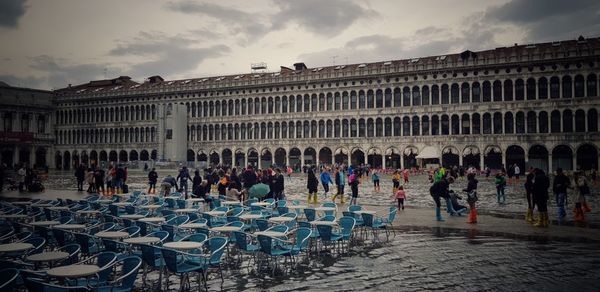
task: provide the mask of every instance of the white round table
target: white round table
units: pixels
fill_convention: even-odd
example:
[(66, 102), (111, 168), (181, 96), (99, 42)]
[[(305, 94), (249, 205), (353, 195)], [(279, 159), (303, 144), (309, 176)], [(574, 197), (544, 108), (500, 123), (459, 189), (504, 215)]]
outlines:
[(174, 212), (179, 213), (194, 213), (198, 212), (198, 209), (190, 208), (185, 208), (181, 209), (175, 209)]
[(203, 244), (199, 242), (187, 241), (179, 241), (177, 242), (171, 242), (165, 243), (164, 242), (163, 247), (168, 248), (180, 250), (189, 250), (201, 248)]
[(338, 225), (337, 222), (333, 221), (310, 221), (312, 222), (308, 222), (312, 225), (321, 225), (336, 226)]
[(135, 237), (122, 239), (124, 243), (135, 244), (151, 244), (160, 242), (160, 238), (152, 236), (145, 236), (141, 237)]
[(140, 219), (145, 218), (145, 216), (140, 214), (126, 214), (118, 216), (121, 218), (133, 220), (136, 220)]
[(241, 227), (233, 226), (221, 226), (217, 227), (214, 227), (210, 229), (211, 231), (218, 232), (227, 232), (240, 231), (241, 229)]
[(272, 237), (281, 237), (286, 236), (286, 233), (282, 232), (272, 231), (260, 231), (253, 233), (253, 235), (258, 236), (258, 235), (262, 235)]
[(314, 208), (316, 212), (317, 211), (336, 211), (336, 208), (334, 207), (326, 207), (320, 206), (322, 207), (318, 207)]
[(114, 239), (119, 239), (126, 238), (130, 236), (129, 233), (121, 231), (102, 231), (97, 233), (94, 235), (101, 238)]
[(43, 221), (38, 221), (30, 222), (30, 225), (35, 226), (40, 226), (44, 227), (58, 225), (61, 223), (59, 221), (49, 220), (50, 221), (47, 220)]
[(28, 215), (22, 214), (2, 214), (1, 216), (0, 214), (0, 218), (11, 219), (24, 219), (29, 217)]
[(82, 224), (61, 224), (60, 225), (56, 225), (53, 227), (57, 229), (72, 230), (81, 230), (86, 228), (86, 226)]
[(29, 261), (34, 262), (51, 262), (68, 258), (69, 257), (69, 253), (61, 251), (51, 251), (49, 252), (44, 252), (28, 256), (26, 259)]
[(143, 205), (138, 207), (141, 209), (148, 209), (152, 210), (157, 209), (163, 206), (154, 204), (152, 205)]
[(243, 220), (247, 220), (260, 219), (264, 217), (260, 214), (243, 214), (238, 217)]
[(252, 203), (251, 206), (260, 206), (264, 207), (272, 205), (272, 203), (264, 202), (254, 202), (256, 203)]
[(69, 210), (69, 208), (65, 206), (54, 206), (50, 207), (47, 207), (48, 210), (55, 211), (64, 211)]
[(269, 222), (278, 223), (282, 223), (289, 222), (295, 220), (295, 218), (289, 217), (272, 217), (268, 219)]
[(185, 201), (192, 203), (198, 202), (202, 202), (206, 201), (202, 198), (190, 198)]
[(177, 200), (182, 198), (178, 196), (177, 196), (165, 196), (164, 199), (172, 199)]
[(287, 205), (286, 207), (289, 209), (305, 209), (309, 207), (306, 205)]
[(7, 244), (0, 244), (0, 252), (19, 252), (28, 250), (34, 248), (33, 244), (27, 243), (11, 243)]
[(36, 204), (32, 204), (31, 207), (37, 207), (41, 208), (48, 207), (52, 207), (53, 205), (49, 203), (38, 203)]
[(138, 220), (138, 221), (150, 223), (158, 223), (166, 221), (167, 220), (163, 217), (146, 217)]
[(84, 265), (74, 264), (76, 265), (71, 265), (58, 267), (47, 270), (47, 274), (54, 277), (71, 278), (86, 277), (95, 274), (100, 271), (99, 267), (95, 265)]
[(118, 207), (123, 207), (130, 206), (133, 204), (129, 202), (118, 202), (110, 204)]
[(368, 214), (375, 215), (376, 213), (376, 211), (364, 210), (357, 210), (359, 211), (354, 211), (354, 213), (359, 214)]
[(222, 216), (226, 214), (226, 212), (222, 211), (208, 211), (203, 213), (211, 216)]
[(233, 205), (241, 205), (242, 203), (238, 201), (222, 201), (221, 204), (222, 205), (228, 206)]
[(178, 226), (178, 228), (183, 229), (196, 229), (205, 228), (208, 226), (204, 223), (186, 223)]

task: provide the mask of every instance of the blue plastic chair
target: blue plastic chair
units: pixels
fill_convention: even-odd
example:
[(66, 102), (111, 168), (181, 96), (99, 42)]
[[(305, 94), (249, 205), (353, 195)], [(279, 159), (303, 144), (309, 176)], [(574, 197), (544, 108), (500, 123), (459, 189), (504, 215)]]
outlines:
[(162, 284), (163, 269), (165, 266), (165, 261), (163, 260), (161, 251), (158, 247), (150, 245), (144, 244), (140, 244), (139, 247), (140, 247), (142, 259), (144, 263), (144, 270), (142, 276), (142, 282), (145, 288), (147, 281), (147, 274), (152, 271), (159, 270), (159, 276), (158, 283), (161, 288)]
[(167, 269), (166, 272), (166, 290), (169, 290), (169, 273), (176, 274), (180, 274), (180, 291), (189, 290), (189, 279), (188, 274), (194, 272), (203, 272), (204, 268), (204, 265), (195, 261), (190, 260), (184, 255), (188, 254), (181, 252), (165, 248), (160, 248)]
[(79, 255), (81, 251), (81, 247), (79, 244), (73, 243), (74, 244), (69, 244), (62, 247), (57, 250), (60, 251), (66, 252), (70, 255), (67, 258), (61, 261), (61, 265), (70, 265), (75, 263), (79, 261)]
[(82, 254), (88, 256), (99, 252), (98, 246), (96, 241), (95, 238), (87, 234), (81, 233), (74, 233), (76, 243), (80, 246)]
[(19, 276), (19, 272), (17, 269), (11, 268), (10, 269), (6, 269), (0, 270), (0, 291), (12, 291), (16, 288), (17, 284), (17, 280)]
[(342, 239), (342, 235), (338, 233), (333, 232), (333, 227), (330, 225), (323, 225), (318, 224), (316, 227), (319, 233), (319, 236), (324, 247), (332, 243), (336, 244)]
[[(339, 219), (339, 224), (341, 231), (342, 238), (341, 240), (346, 242), (347, 244), (346, 245), (349, 251), (350, 245), (350, 240), (352, 239), (354, 227), (356, 226), (356, 220), (352, 217), (348, 216), (344, 216)], [(344, 248), (342, 244), (342, 249)]]
[(334, 222), (336, 219), (336, 217), (332, 215), (327, 215), (322, 217), (318, 219), (316, 220), (318, 221), (323, 221)]
[(166, 200), (165, 198), (165, 202), (167, 205), (167, 207), (171, 209), (175, 209), (176, 207), (176, 200), (171, 198), (167, 198)]
[[(302, 252), (306, 252), (307, 258), (309, 254), (308, 251), (310, 247), (311, 238), (312, 232), (311, 228), (299, 227), (294, 232), (296, 236), (295, 240), (295, 244), (290, 246), (291, 250), (291, 256), (296, 257)], [(299, 263), (295, 259), (294, 262)]]
[(31, 245), (35, 246), (27, 252), (28, 255), (37, 254), (43, 251), (46, 241), (44, 238), (40, 237), (32, 237), (22, 242), (33, 244)]
[(278, 264), (278, 258), (285, 256), (291, 256), (292, 250), (286, 241), (280, 239), (267, 236), (263, 235), (258, 235), (257, 237), (259, 244), (261, 252), (271, 260), (268, 261), (274, 263), (272, 270), (272, 274), (273, 276)]
[(128, 256), (114, 263), (112, 266), (121, 267), (121, 271), (111, 280), (102, 286), (93, 288), (92, 291), (105, 292), (128, 292), (133, 289), (138, 272), (142, 264), (142, 258), (135, 256)]
[(308, 208), (304, 209), (305, 216), (308, 222), (309, 221), (315, 221), (316, 217), (316, 213), (315, 209), (311, 208)]
[(159, 231), (155, 231), (146, 235), (146, 236), (151, 237), (156, 237), (160, 238), (161, 243), (163, 243), (168, 239), (169, 235), (170, 234), (166, 231), (161, 230)]
[(179, 241), (190, 241), (203, 243), (204, 242), (208, 239), (208, 236), (206, 234), (202, 233), (193, 233), (195, 234), (190, 234), (180, 239)]
[(264, 219), (255, 219), (254, 221), (259, 231), (264, 231), (268, 229), (269, 228), (269, 224), (268, 220)]
[(95, 277), (88, 279), (82, 279), (70, 280), (67, 282), (71, 285), (90, 286), (97, 286), (102, 285), (108, 281), (113, 269), (113, 263), (118, 259), (118, 255), (114, 252), (108, 251), (104, 251), (93, 256), (83, 260), (75, 264), (86, 264), (97, 265), (101, 270), (97, 273), (96, 273)]
[(139, 235), (141, 228), (138, 226), (129, 226), (131, 227), (124, 228), (118, 231), (127, 232), (130, 236), (131, 237), (135, 237)]
[(332, 202), (326, 202), (321, 205), (323, 207), (331, 207), (336, 208), (335, 210), (331, 211), (324, 211), (324, 214), (327, 215), (335, 216), (337, 211), (337, 204)]
[[(253, 239), (251, 235), (241, 231), (233, 231), (233, 235), (235, 238), (235, 245), (238, 251), (238, 262), (241, 263), (243, 254), (247, 254), (251, 255), (251, 257), (256, 263), (256, 254), (260, 249), (257, 243), (253, 243)], [(251, 261), (249, 259), (247, 267), (249, 270)]]
[[(371, 214), (364, 213), (360, 214), (362, 215), (364, 222), (365, 228), (369, 228), (373, 235), (375, 239), (377, 235), (377, 234), (380, 230), (385, 229), (385, 224), (378, 220), (374, 220), (374, 216)], [(386, 237), (387, 235), (387, 229), (386, 231)]]
[[(61, 292), (65, 291), (78, 292), (88, 292), (90, 288), (84, 285), (76, 286), (71, 285), (67, 286), (63, 286), (46, 282), (44, 279), (30, 277), (24, 279), (24, 284), (28, 291), (35, 292), (43, 291), (44, 292), (48, 291), (49, 292)], [(4, 291), (6, 290), (1, 290)]]

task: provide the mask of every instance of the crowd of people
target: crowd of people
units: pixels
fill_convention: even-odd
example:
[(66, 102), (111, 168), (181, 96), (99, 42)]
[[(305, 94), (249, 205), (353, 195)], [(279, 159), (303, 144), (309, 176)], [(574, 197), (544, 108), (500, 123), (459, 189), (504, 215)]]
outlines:
[(84, 181), (88, 186), (85, 192), (92, 193), (97, 193), (107, 195), (118, 193), (128, 193), (128, 185), (126, 184), (128, 176), (128, 167), (121, 165), (109, 165), (106, 170), (95, 166), (87, 168), (82, 164), (76, 167), (74, 175), (76, 179), (78, 191), (84, 191)]

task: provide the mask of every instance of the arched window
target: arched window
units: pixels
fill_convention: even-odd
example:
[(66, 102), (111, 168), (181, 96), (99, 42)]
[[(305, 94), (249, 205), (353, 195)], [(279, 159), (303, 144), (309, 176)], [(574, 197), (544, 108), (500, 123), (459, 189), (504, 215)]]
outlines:
[(296, 112), (302, 112), (303, 110), (303, 100), (301, 95), (297, 95), (296, 98)]
[(294, 95), (290, 95), (289, 98), (289, 112), (291, 113), (295, 112), (295, 107), (296, 103), (295, 101), (295, 97)]
[(394, 119), (393, 130), (393, 135), (396, 136), (401, 136), (401, 119), (399, 117), (395, 117)]
[(263, 114), (267, 114), (268, 112), (268, 106), (267, 101), (265, 97), (263, 97), (260, 102), (260, 109), (261, 107), (260, 113)]
[(527, 100), (535, 100), (536, 98), (536, 82), (534, 78), (529, 78), (528, 77), (526, 86)]
[(438, 135), (440, 134), (439, 127), (439, 118), (437, 115), (433, 115), (431, 121), (431, 134), (434, 135)]
[(350, 109), (357, 109), (357, 95), (356, 91), (351, 91), (350, 96)]
[(472, 120), (472, 133), (475, 134), (481, 134), (481, 119), (480, 114), (476, 113), (474, 113), (471, 118)]
[(339, 118), (338, 120), (337, 118), (334, 122), (334, 137), (338, 138), (339, 136), (340, 138), (340, 129), (341, 127)]
[(287, 96), (283, 96), (282, 98), (282, 102), (281, 111), (283, 113), (287, 113), (288, 111), (288, 100)]
[(444, 135), (449, 135), (449, 119), (448, 115), (442, 115), (441, 120), (441, 134)]
[(291, 139), (295, 138), (295, 124), (294, 122), (290, 122), (288, 125), (289, 129), (288, 127), (288, 137)]
[(502, 115), (500, 112), (496, 112), (493, 116), (493, 130), (494, 134), (502, 134)]
[(362, 90), (361, 89), (358, 93), (358, 108), (361, 109), (365, 108), (366, 103), (365, 96), (365, 92)]
[(550, 98), (554, 99), (560, 97), (560, 80), (557, 76), (553, 76), (550, 80)]
[(568, 110), (564, 110), (563, 115), (563, 132), (568, 132), (566, 133), (573, 132), (573, 116), (572, 111), (567, 109)]
[(394, 91), (394, 97), (393, 95), (394, 101), (394, 107), (400, 107), (401, 105), (401, 92), (400, 88), (395, 88)]
[(584, 77), (581, 75), (576, 75), (574, 81), (574, 85), (575, 97), (584, 97)]
[(425, 86), (422, 87), (422, 105), (429, 105), (430, 95), (429, 87), (425, 85)]
[(271, 122), (270, 121), (267, 125), (267, 139), (273, 139), (273, 123)]
[(483, 116), (483, 134), (491, 134), (492, 132), (491, 114), (489, 113), (484, 113)]
[(310, 132), (311, 134), (310, 127), (310, 123), (308, 121), (304, 121), (303, 126), (303, 138), (310, 138)]
[(384, 106), (383, 95), (383, 91), (380, 89), (379, 88), (376, 92), (376, 108), (382, 108)]
[(484, 81), (482, 85), (482, 101), (485, 102), (490, 102), (491, 100), (491, 85), (489, 81)]
[(410, 136), (410, 132), (411, 128), (410, 118), (405, 116), (404, 118), (403, 116), (403, 136)]
[(254, 114), (258, 114), (257, 115), (261, 113), (261, 107), (260, 100), (259, 98), (255, 98), (254, 101)]
[(326, 137), (330, 138), (334, 136), (332, 134), (333, 130), (333, 125), (331, 120), (327, 120), (326, 125)]
[(296, 138), (298, 139), (302, 138), (302, 133), (303, 129), (302, 122), (298, 121), (296, 123)]
[(410, 88), (408, 87), (404, 87), (403, 90), (403, 106), (407, 107), (411, 105)]
[(447, 84), (443, 84), (441, 87), (441, 103), (444, 104), (449, 104), (449, 87)]
[(456, 115), (452, 115), (451, 120), (451, 134), (454, 135), (459, 135), (460, 133), (460, 121), (459, 116), (455, 114)]
[(391, 118), (387, 117), (389, 118), (385, 118), (384, 127), (384, 135), (387, 137), (392, 136), (392, 122)]
[(517, 79), (515, 82), (515, 100), (524, 100), (525, 93), (524, 90), (524, 81), (521, 79)]
[(418, 116), (413, 116), (412, 119), (412, 136), (419, 136), (420, 134), (420, 120)]
[[(237, 100), (236, 98), (235, 103), (235, 115), (240, 115), (240, 100)], [(277, 114), (279, 111), (279, 105), (276, 106)], [(279, 104), (279, 97), (277, 97), (277, 101)]]
[(466, 135), (470, 134), (470, 119), (469, 115), (465, 113), (466, 114), (462, 114), (461, 120), (462, 134), (466, 134)]
[(472, 102), (480, 102), (481, 100), (481, 92), (480, 83), (478, 82), (474, 82), (472, 85)]
[(540, 113), (539, 111), (538, 117), (539, 133), (548, 133), (549, 128), (548, 127), (548, 113), (545, 111), (541, 111)]
[(585, 132), (585, 123), (586, 125), (585, 112), (582, 110), (580, 109), (575, 112), (575, 132)]
[(587, 120), (587, 131), (590, 132), (597, 132), (598, 130), (598, 111), (595, 109), (590, 109), (589, 111), (588, 109)]
[(470, 87), (469, 83), (465, 82), (461, 85), (462, 103), (469, 103), (470, 101)]
[[(228, 114), (229, 116), (233, 116), (234, 114), (234, 102), (233, 100), (229, 100), (228, 103)], [(272, 108), (272, 101), (273, 103), (271, 96), (270, 98), (271, 108)], [(270, 111), (272, 114), (272, 110)]]
[[(280, 139), (280, 126), (279, 122), (275, 122), (274, 127), (274, 139)], [(236, 127), (237, 129), (237, 124)]]
[(560, 133), (561, 131), (561, 115), (559, 111), (558, 110), (554, 110), (551, 114), (551, 133)]
[(311, 110), (312, 112), (316, 112), (318, 109), (318, 98), (316, 94), (312, 94), (311, 97)]
[(325, 103), (325, 96), (322, 92), (320, 95), (319, 93), (319, 111), (324, 111), (326, 110)]
[(536, 113), (533, 111), (529, 111), (527, 114), (527, 133), (536, 133), (537, 131), (537, 120)]
[(373, 137), (374, 131), (374, 123), (373, 119), (369, 118), (368, 120), (367, 118), (367, 137)]
[(429, 117), (427, 116), (422, 116), (422, 120), (421, 124), (422, 128), (421, 133), (423, 136), (429, 135), (429, 127), (430, 129), (429, 121)]
[(288, 137), (288, 127), (286, 122), (282, 122), (281, 127), (281, 135), (283, 139), (289, 138)]
[(358, 129), (357, 120), (355, 119), (351, 119), (350, 122), (350, 137), (357, 137), (358, 133)]
[(451, 103), (454, 104), (458, 104), (459, 102), (459, 86), (457, 83), (453, 83), (451, 86)]
[(343, 119), (342, 122), (342, 127), (341, 136), (344, 137), (348, 137), (349, 127), (349, 123), (347, 119)]
[(542, 78), (538, 79), (538, 98), (541, 99), (548, 99), (548, 80), (544, 77), (540, 77)]
[(367, 107), (370, 108), (374, 108), (375, 106), (374, 94), (373, 90), (368, 90), (367, 93)]
[(440, 103), (439, 94), (439, 86), (437, 85), (433, 85), (431, 89), (431, 103), (432, 105), (436, 105)]
[(307, 94), (305, 94), (304, 97), (304, 102), (303, 100), (304, 106), (303, 104), (304, 108), (304, 112), (310, 112), (310, 96)]
[(589, 74), (587, 77), (587, 83), (586, 81), (587, 91), (587, 96), (590, 97), (594, 97), (598, 95), (597, 90), (597, 76), (594, 74)]
[(327, 137), (324, 135), (326, 135), (325, 130), (325, 122), (322, 120), (320, 120), (318, 125), (319, 129), (319, 138), (323, 138)]
[(525, 133), (525, 117), (524, 113), (519, 111), (516, 115), (516, 119), (515, 123), (516, 127), (516, 133), (518, 134)]
[(376, 121), (375, 135), (376, 137), (380, 137), (383, 136), (383, 120), (381, 118), (377, 118)]
[[(280, 113), (281, 104), (280, 97), (278, 96), (276, 96), (274, 102), (274, 112), (276, 113)], [(236, 103), (237, 105), (237, 102)]]
[(240, 140), (245, 140), (246, 138), (246, 124), (242, 123), (240, 127)]
[(365, 137), (365, 120), (363, 119), (359, 119), (358, 126), (359, 133), (359, 137)]
[(512, 112), (506, 112), (504, 116), (504, 129), (506, 134), (510, 134), (514, 133), (514, 125), (513, 116)]
[(504, 100), (507, 101), (512, 101), (513, 99), (513, 84), (512, 80), (509, 79), (504, 81)]
[(271, 114), (274, 112), (274, 106), (273, 99), (274, 98), (270, 97), (268, 99), (268, 113)]
[(328, 107), (326, 107), (328, 111), (334, 110), (333, 109), (333, 97), (332, 93), (327, 93), (327, 99), (326, 97), (327, 106)]
[(420, 106), (421, 104), (421, 98), (419, 88), (418, 86), (414, 86), (412, 89), (412, 105), (415, 106)]
[(502, 101), (502, 85), (501, 81), (497, 80), (493, 82), (493, 100), (496, 102)]
[(341, 96), (339, 92), (335, 92), (334, 97), (334, 110), (340, 110), (341, 108)]
[(571, 77), (567, 75), (568, 76), (564, 76), (562, 80), (562, 97), (565, 98), (572, 98), (572, 79)]
[(342, 110), (348, 110), (349, 108), (349, 99), (348, 92), (344, 91), (342, 95)]
[(386, 88), (388, 89), (385, 89), (385, 107), (388, 108), (392, 107), (392, 92), (390, 88)]

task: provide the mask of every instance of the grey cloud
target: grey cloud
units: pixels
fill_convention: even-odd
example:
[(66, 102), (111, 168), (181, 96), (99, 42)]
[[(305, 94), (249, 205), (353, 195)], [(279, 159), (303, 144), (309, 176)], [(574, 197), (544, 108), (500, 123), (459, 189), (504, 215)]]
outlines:
[(255, 14), (242, 11), (237, 9), (221, 6), (216, 4), (190, 1), (184, 1), (182, 2), (168, 2), (164, 5), (168, 10), (181, 13), (197, 15), (201, 15), (219, 20), (226, 26), (228, 27), (231, 33), (242, 36), (246, 42), (254, 38), (259, 38), (263, 36), (268, 32), (270, 28), (267, 24), (261, 23), (259, 19)]
[(179, 35), (175, 36), (168, 36), (159, 32), (141, 32), (139, 37), (137, 37), (128, 42), (120, 44), (109, 52), (110, 55), (117, 56), (132, 56), (141, 55), (152, 60), (132, 65), (126, 72), (133, 77), (146, 77), (153, 74), (167, 75), (172, 74), (180, 74), (195, 69), (204, 59), (219, 57), (224, 55), (230, 52), (230, 48), (224, 45), (215, 45), (203, 48), (197, 48), (192, 46), (198, 41)]
[(326, 36), (333, 36), (342, 32), (356, 21), (362, 18), (367, 18), (376, 16), (379, 14), (373, 10), (360, 6), (354, 2), (341, 0), (333, 0), (323, 1), (319, 0), (289, 1), (275, 0), (274, 2), (280, 9), (279, 13), (272, 17), (273, 28), (278, 29), (286, 26), (291, 22), (295, 22), (300, 26), (313, 33)]
[(17, 87), (32, 88), (43, 88), (47, 85), (45, 83), (47, 78), (43, 78), (31, 76), (22, 77), (13, 75), (0, 75), (0, 80), (6, 83), (11, 86)]
[(6, 27), (13, 28), (17, 27), (19, 19), (25, 14), (27, 7), (25, 4), (26, 0), (2, 0), (0, 3), (0, 27)]
[(600, 30), (600, 2), (592, 0), (566, 1), (557, 0), (513, 0), (503, 5), (492, 7), (485, 12), (486, 20), (500, 24), (505, 24), (518, 26), (523, 28), (527, 34), (528, 41), (546, 41), (552, 39), (574, 39), (580, 34), (597, 34)]
[(104, 72), (119, 72), (120, 70), (108, 64), (71, 64), (68, 60), (60, 59), (56, 59), (50, 56), (44, 55), (31, 58), (31, 68), (42, 73), (46, 76), (41, 84), (42, 86), (59, 87), (63, 87), (69, 84), (74, 84), (85, 83), (91, 80), (100, 79), (104, 78)]

